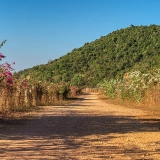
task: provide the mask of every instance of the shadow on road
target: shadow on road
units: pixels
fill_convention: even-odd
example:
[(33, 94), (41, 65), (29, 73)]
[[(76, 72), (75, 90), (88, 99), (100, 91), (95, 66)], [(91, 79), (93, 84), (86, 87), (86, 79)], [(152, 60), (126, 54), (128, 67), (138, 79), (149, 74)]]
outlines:
[[(14, 119), (10, 120), (0, 120), (0, 137), (5, 139), (6, 136), (10, 139), (18, 138), (23, 139), (31, 137), (46, 136), (47, 138), (51, 138), (57, 135), (64, 137), (67, 136), (84, 136), (98, 134), (122, 133), (139, 132), (159, 132), (160, 124), (160, 120), (158, 119), (136, 119), (133, 117), (129, 117), (107, 116), (88, 116), (78, 115), (72, 116), (66, 115), (64, 116), (53, 116), (33, 117), (35, 118), (30, 117), (29, 119), (22, 119), (18, 120)], [(154, 129), (157, 128), (157, 130)]]
[[(62, 153), (58, 155), (53, 155), (58, 159), (62, 158), (63, 149), (66, 153), (73, 149), (80, 148), (83, 146), (89, 147), (89, 143), (93, 143), (97, 141), (96, 139), (84, 139), (82, 137), (92, 135), (101, 135), (99, 136), (108, 135), (100, 141), (105, 142), (116, 137), (109, 135), (112, 133), (123, 134), (127, 133), (138, 132), (158, 132), (160, 131), (153, 128), (158, 128), (160, 124), (160, 120), (152, 119), (135, 119), (132, 117), (103, 116), (82, 116), (76, 115), (74, 116), (48, 116), (39, 118), (35, 116), (35, 119), (17, 120), (4, 121), (0, 121), (1, 124), (0, 129), (0, 136), (1, 140), (12, 140), (12, 144), (14, 141), (16, 146), (12, 149), (8, 147), (2, 148), (1, 147), (6, 144), (0, 143), (0, 154), (4, 154), (7, 152), (14, 152), (23, 151), (23, 147), (18, 146), (25, 146), (23, 140), (29, 140), (33, 139), (36, 140), (40, 140), (47, 139), (48, 141), (46, 145), (50, 150), (59, 152), (61, 151)], [(117, 154), (124, 153), (127, 155), (134, 154), (141, 154), (148, 153), (148, 151), (135, 147), (129, 150), (123, 150), (116, 146), (112, 144), (108, 146), (94, 146), (97, 152), (103, 151), (113, 152)], [(36, 143), (34, 147), (29, 147), (25, 148), (25, 152), (30, 152), (40, 150), (44, 144), (40, 144)], [(62, 140), (63, 138), (63, 143), (61, 144), (54, 143), (50, 144), (49, 142), (55, 139), (58, 139)], [(153, 152), (151, 149), (150, 154), (156, 154), (160, 152), (159, 147)], [(109, 158), (104, 155), (100, 153), (98, 158)], [(21, 143), (17, 143), (16, 140), (21, 140)], [(82, 139), (81, 141), (76, 141), (76, 139)], [(156, 145), (160, 145), (158, 141)]]
[[(129, 116), (123, 117), (125, 116), (107, 115), (103, 116), (88, 114), (86, 113), (76, 114), (63, 114), (65, 115), (56, 114), (28, 117), (24, 119), (20, 119), (0, 120), (0, 140), (4, 142), (0, 143), (0, 155), (3, 154), (4, 158), (6, 152), (17, 152), (22, 151), (29, 152), (33, 152), (41, 150), (45, 151), (44, 144), (47, 151), (51, 150), (54, 154), (54, 158), (60, 159), (64, 159), (64, 154), (68, 154), (72, 155), (74, 150), (83, 147), (83, 154), (94, 154), (96, 150), (99, 159), (103, 158), (108, 160), (109, 156), (105, 154), (104, 156), (103, 151), (107, 153), (112, 152), (116, 154), (120, 154), (123, 153), (127, 155), (136, 154), (140, 155), (145, 154), (149, 152), (151, 156), (160, 152), (160, 148), (156, 148), (149, 151), (145, 149), (141, 149), (133, 146), (132, 149), (125, 150), (113, 144), (103, 145), (95, 145), (89, 150), (85, 150), (85, 147), (90, 147), (90, 143), (99, 143), (95, 137), (101, 136), (101, 143), (106, 142), (118, 137), (111, 135), (112, 133), (121, 134), (131, 133), (154, 132), (160, 132), (160, 119), (138, 119), (135, 117)], [(9, 139), (12, 143), (16, 143), (14, 147), (7, 147), (8, 143), (4, 141)], [(29, 145), (31, 140), (38, 141), (33, 145)], [(155, 145), (160, 146), (160, 142), (158, 140)], [(24, 147), (25, 145), (27, 139), (28, 147)], [(84, 98), (79, 99), (80, 102), (86, 99)], [(92, 135), (93, 139), (86, 138)], [(45, 139), (45, 145), (43, 142)], [(53, 141), (58, 140), (60, 141)]]

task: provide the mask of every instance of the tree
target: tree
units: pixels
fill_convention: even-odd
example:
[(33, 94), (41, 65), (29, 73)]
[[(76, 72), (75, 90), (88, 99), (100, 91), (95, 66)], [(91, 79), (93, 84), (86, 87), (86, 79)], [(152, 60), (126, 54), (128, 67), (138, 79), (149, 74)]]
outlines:
[(71, 80), (71, 85), (81, 87), (85, 84), (84, 82), (84, 78), (82, 74), (75, 74)]

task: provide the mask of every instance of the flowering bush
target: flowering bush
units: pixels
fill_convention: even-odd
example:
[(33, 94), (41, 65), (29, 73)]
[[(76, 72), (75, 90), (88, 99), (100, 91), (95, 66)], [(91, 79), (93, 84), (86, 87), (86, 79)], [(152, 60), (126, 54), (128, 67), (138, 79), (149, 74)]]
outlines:
[[(14, 85), (13, 84), (13, 77), (11, 71), (13, 71), (12, 66), (11, 68), (11, 64), (7, 63), (3, 63), (5, 64), (0, 64), (0, 82), (2, 86), (2, 82), (8, 86)], [(6, 57), (1, 53), (0, 54), (0, 60), (1, 60)], [(0, 49), (1, 47), (2, 45), (3, 47), (3, 44), (7, 41), (5, 40), (0, 44)], [(14, 61), (13, 64), (15, 64)]]
[[(0, 111), (1, 113), (5, 113), (9, 111), (24, 111), (34, 106), (43, 105), (52, 105), (57, 104), (57, 101), (65, 100), (66, 99), (69, 92), (70, 91), (68, 83), (62, 82), (58, 84), (47, 83), (43, 82), (37, 82), (18, 77), (18, 74), (14, 74), (14, 77), (12, 74), (13, 69), (9, 63), (3, 63), (5, 64), (0, 64)], [(0, 60), (1, 60), (6, 57), (1, 53), (0, 54)], [(4, 45), (3, 44), (7, 41), (3, 41), (0, 45), (0, 47)], [(73, 90), (71, 89), (72, 92), (77, 92), (78, 89)]]
[(110, 98), (115, 98), (116, 96), (116, 88), (117, 90), (116, 86), (118, 82), (118, 80), (113, 80), (113, 79), (109, 81), (105, 80), (97, 85), (98, 88), (102, 88), (100, 89), (103, 90), (106, 96), (108, 96)]
[[(142, 102), (147, 101), (145, 100), (154, 95), (149, 92), (154, 92), (156, 91), (156, 94), (159, 94), (160, 88), (160, 69), (156, 69), (153, 71), (151, 71), (147, 73), (142, 73), (139, 71), (132, 72), (125, 74), (123, 80), (109, 80), (107, 81), (105, 80), (97, 85), (102, 91), (103, 89), (104, 94), (110, 98), (115, 98), (123, 100), (127, 100), (138, 103), (144, 101)], [(159, 97), (154, 94), (156, 96), (150, 99), (152, 99), (152, 102), (155, 97)], [(150, 95), (149, 94), (147, 93), (150, 93)]]

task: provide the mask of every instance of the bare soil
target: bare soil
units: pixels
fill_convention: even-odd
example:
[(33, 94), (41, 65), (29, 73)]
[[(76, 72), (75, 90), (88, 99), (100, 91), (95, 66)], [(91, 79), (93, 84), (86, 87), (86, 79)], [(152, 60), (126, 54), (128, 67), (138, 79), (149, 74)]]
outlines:
[(46, 106), (40, 107), (40, 110), (29, 113), (17, 115), (17, 117), (4, 120), (0, 119), (0, 160), (10, 160), (14, 159), (18, 160), (39, 159), (46, 160), (50, 159), (55, 160), (106, 160), (110, 159), (119, 160), (160, 160), (160, 117), (150, 112), (138, 109), (124, 107), (119, 105), (109, 104), (99, 99), (97, 93), (86, 93), (78, 97), (78, 98), (75, 102), (69, 105), (61, 106)]

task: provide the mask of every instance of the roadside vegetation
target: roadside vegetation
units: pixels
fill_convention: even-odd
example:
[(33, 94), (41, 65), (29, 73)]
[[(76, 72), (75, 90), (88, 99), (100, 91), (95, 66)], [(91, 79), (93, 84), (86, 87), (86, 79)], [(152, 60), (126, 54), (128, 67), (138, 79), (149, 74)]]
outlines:
[[(13, 75), (12, 72), (15, 70), (11, 67), (16, 63), (13, 62), (12, 64), (6, 63), (2, 63), (0, 66), (0, 113), (3, 115), (7, 114), (10, 112), (24, 111), (28, 111), (32, 109), (37, 106), (44, 105), (55, 105), (64, 104), (68, 99), (73, 97), (77, 95), (76, 94), (80, 93), (81, 88), (77, 86), (75, 86), (70, 83), (65, 82), (61, 82), (56, 84), (55, 83), (43, 82), (35, 80), (31, 80), (24, 78), (20, 78), (18, 74)], [(1, 60), (6, 57), (1, 53), (0, 54), (0, 60)], [(6, 40), (0, 44), (1, 48), (6, 41)], [(73, 80), (73, 84), (75, 83)]]
[(160, 69), (154, 69), (156, 70), (149, 71), (145, 73), (139, 72), (141, 71), (129, 72), (125, 74), (123, 79), (119, 80), (120, 79), (104, 80), (97, 85), (97, 86), (101, 92), (102, 93), (108, 98), (117, 101), (122, 104), (133, 103), (131, 104), (138, 105), (142, 105), (145, 107), (155, 107), (160, 109)]
[[(144, 26), (137, 26), (131, 25), (130, 27), (118, 30), (89, 43), (85, 43), (82, 47), (73, 49), (71, 52), (55, 60), (49, 60), (47, 64), (39, 65), (21, 71), (17, 73), (13, 73), (12, 64), (5, 63), (0, 65), (0, 112), (3, 113), (14, 111), (23, 111), (27, 110), (31, 107), (42, 105), (53, 105), (58, 104), (70, 97), (73, 97), (77, 94), (84, 88), (96, 88), (108, 98), (116, 100), (120, 103), (130, 102), (137, 105), (152, 106), (160, 107), (160, 26), (156, 25)], [(6, 57), (0, 52), (0, 60)], [(0, 45), (1, 48), (6, 41), (3, 41)]]

